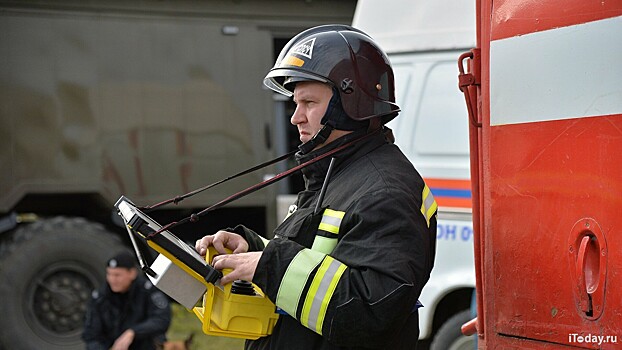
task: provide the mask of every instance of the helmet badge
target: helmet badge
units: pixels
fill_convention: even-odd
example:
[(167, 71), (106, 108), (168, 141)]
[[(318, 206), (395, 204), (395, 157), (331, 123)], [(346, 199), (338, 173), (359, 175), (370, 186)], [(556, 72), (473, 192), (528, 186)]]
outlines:
[(314, 44), (316, 39), (315, 37), (310, 39), (309, 39), (292, 48), (289, 54), (297, 54), (309, 58), (307, 59), (312, 59), (312, 55)]

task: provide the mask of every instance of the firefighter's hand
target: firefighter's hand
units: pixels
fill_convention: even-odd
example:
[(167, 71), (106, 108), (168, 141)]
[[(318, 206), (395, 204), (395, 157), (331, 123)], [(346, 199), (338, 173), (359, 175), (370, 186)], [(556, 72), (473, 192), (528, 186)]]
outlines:
[(212, 264), (214, 268), (218, 270), (231, 269), (232, 271), (221, 278), (221, 284), (226, 284), (238, 280), (252, 281), (257, 265), (261, 257), (262, 252), (248, 252), (248, 253), (216, 255), (213, 259)]
[(128, 329), (119, 336), (115, 341), (112, 347), (111, 346), (111, 350), (128, 350), (134, 339), (135, 334), (133, 330), (132, 329)]
[(227, 254), (225, 248), (230, 249), (234, 254), (247, 252), (249, 247), (245, 239), (240, 235), (230, 232), (222, 230), (213, 235), (208, 235), (199, 240), (196, 241), (195, 246), (196, 251), (202, 256), (205, 256), (209, 246), (213, 246), (221, 254)]

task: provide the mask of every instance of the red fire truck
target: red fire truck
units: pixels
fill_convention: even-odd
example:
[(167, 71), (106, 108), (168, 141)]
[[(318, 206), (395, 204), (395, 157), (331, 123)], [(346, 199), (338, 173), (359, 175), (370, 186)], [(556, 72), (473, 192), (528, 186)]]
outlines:
[(478, 318), (463, 327), (463, 332), (477, 331), (479, 349), (564, 349), (573, 348), (622, 349), (622, 287), (620, 283), (622, 242), (622, 0), (557, 0), (535, 1), (507, 0), (477, 0), (477, 47), (460, 58), (460, 85), (465, 94), (470, 113), (471, 159), (477, 302)]

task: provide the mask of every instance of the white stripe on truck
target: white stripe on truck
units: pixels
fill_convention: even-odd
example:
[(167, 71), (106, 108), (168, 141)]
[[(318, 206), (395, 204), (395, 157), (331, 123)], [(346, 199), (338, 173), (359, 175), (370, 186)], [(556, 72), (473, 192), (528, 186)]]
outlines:
[(622, 16), (493, 41), (490, 50), (490, 125), (501, 125), (617, 114), (622, 114)]

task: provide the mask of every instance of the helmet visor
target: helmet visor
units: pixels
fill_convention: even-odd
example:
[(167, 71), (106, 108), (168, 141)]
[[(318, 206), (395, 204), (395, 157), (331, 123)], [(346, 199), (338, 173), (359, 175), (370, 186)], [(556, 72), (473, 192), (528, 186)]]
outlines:
[[(290, 97), (293, 95), (293, 84), (285, 84), (286, 81), (293, 81), (297, 82), (304, 81), (315, 81), (325, 83), (329, 83), (328, 80), (315, 74), (305, 72), (297, 70), (278, 68), (270, 71), (263, 80), (265, 86), (278, 93)], [(287, 79), (295, 76), (296, 79)], [(291, 86), (291, 90), (287, 88)]]

